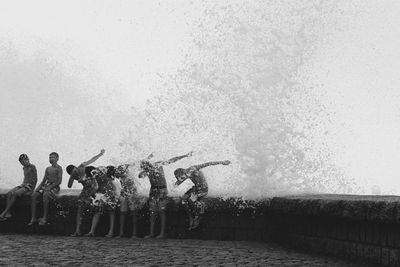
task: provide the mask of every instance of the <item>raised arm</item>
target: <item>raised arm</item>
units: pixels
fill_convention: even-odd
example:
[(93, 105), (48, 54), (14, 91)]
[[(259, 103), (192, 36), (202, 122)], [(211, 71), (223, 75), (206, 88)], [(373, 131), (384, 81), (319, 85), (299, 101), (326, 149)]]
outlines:
[(84, 161), (81, 165), (87, 166), (93, 163), (105, 153), (105, 150), (103, 149), (101, 149), (100, 153), (89, 160), (85, 162)]
[(156, 164), (165, 165), (167, 165), (175, 162), (182, 159), (193, 155), (193, 152), (192, 151), (184, 155), (180, 156), (174, 157), (166, 161), (162, 161), (156, 162)]
[(224, 160), (226, 161), (214, 161), (201, 164), (192, 166), (192, 167), (197, 169), (198, 170), (199, 170), (206, 167), (214, 165), (229, 165), (231, 162), (228, 160)]

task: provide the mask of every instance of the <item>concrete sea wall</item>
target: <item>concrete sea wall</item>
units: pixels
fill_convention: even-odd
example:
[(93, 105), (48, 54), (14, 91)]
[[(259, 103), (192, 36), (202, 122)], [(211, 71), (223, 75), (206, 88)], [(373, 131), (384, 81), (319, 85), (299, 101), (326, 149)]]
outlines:
[[(206, 199), (207, 208), (201, 226), (193, 231), (187, 231), (188, 220), (178, 198), (170, 198), (167, 215), (167, 234), (169, 238), (181, 238), (231, 240), (274, 241), (293, 248), (336, 256), (353, 261), (385, 266), (400, 266), (400, 197), (388, 196), (317, 195), (278, 197), (256, 201), (247, 201), (233, 198), (229, 199), (211, 198)], [(0, 224), (0, 232), (33, 233), (60, 235), (68, 235), (74, 232), (76, 211), (76, 194), (64, 194), (59, 195), (57, 203), (51, 206), (50, 225), (27, 227), (30, 217), (30, 197), (24, 197), (18, 200), (13, 210), (13, 218)], [(139, 237), (148, 234), (149, 226), (148, 206), (145, 205), (139, 212), (138, 229)], [(95, 235), (102, 236), (107, 233), (108, 225), (108, 218), (105, 214), (101, 220)], [(91, 217), (89, 210), (84, 217), (82, 228), (84, 233), (89, 232)], [(131, 236), (131, 219), (129, 216), (126, 222), (126, 235)], [(0, 194), (0, 208), (4, 209), (6, 198), (5, 194)], [(116, 233), (118, 233), (118, 211), (116, 211)], [(38, 214), (41, 214), (41, 208), (39, 204)]]

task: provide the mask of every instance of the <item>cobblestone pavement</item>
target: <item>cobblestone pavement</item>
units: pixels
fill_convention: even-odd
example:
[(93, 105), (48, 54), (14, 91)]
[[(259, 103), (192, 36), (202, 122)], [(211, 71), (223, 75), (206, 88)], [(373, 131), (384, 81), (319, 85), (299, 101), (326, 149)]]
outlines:
[(70, 237), (35, 235), (22, 235), (0, 234), (0, 265), (20, 265), (46, 266), (50, 265), (79, 266), (184, 266), (325, 266), (358, 266), (340, 260), (298, 252), (283, 248), (275, 244), (248, 242), (214, 241), (173, 239), (157, 240), (142, 239), (91, 237)]

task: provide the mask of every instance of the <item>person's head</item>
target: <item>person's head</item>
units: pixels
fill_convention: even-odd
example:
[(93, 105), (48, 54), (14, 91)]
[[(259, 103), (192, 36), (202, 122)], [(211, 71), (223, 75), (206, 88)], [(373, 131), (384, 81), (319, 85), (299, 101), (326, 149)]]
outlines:
[(86, 168), (85, 166), (85, 171), (86, 177), (92, 177), (93, 175), (93, 170), (97, 169), (93, 166), (87, 166)]
[(70, 175), (71, 175), (76, 168), (76, 166), (72, 165), (68, 165), (66, 168), (67, 173)]
[(148, 172), (154, 169), (155, 169), (153, 165), (152, 165), (150, 161), (144, 160), (142, 160), (140, 164), (140, 167), (143, 171)]
[(54, 152), (53, 152), (49, 154), (49, 160), (50, 164), (54, 164), (58, 162), (59, 158), (59, 157), (58, 153)]
[(119, 165), (119, 167), (118, 165), (116, 169), (115, 167), (114, 173), (113, 175), (118, 178), (121, 178), (126, 177), (127, 173), (127, 166), (121, 165)]
[(187, 173), (184, 168), (179, 168), (174, 171), (174, 174), (177, 180), (176, 184), (178, 185), (185, 181), (188, 177)]
[(19, 157), (19, 161), (24, 167), (29, 165), (30, 164), (28, 156), (25, 154), (21, 154)]
[(70, 189), (72, 185), (74, 180), (78, 180), (79, 178), (79, 176), (78, 171), (76, 166), (72, 165), (68, 165), (66, 168), (67, 173), (71, 176), (70, 177), (68, 182), (68, 186)]
[(106, 173), (107, 177), (111, 178), (115, 176), (116, 172), (116, 168), (114, 166), (110, 165), (106, 167)]

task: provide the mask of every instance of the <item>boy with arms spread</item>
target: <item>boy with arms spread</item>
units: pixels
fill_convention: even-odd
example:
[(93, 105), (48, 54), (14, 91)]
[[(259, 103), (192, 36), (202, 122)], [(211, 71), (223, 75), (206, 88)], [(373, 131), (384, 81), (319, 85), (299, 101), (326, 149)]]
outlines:
[(142, 170), (139, 174), (139, 178), (148, 177), (151, 185), (149, 196), (150, 222), (150, 234), (144, 238), (150, 238), (155, 236), (154, 231), (155, 222), (158, 214), (160, 215), (161, 219), (161, 231), (157, 238), (165, 238), (165, 232), (166, 216), (165, 212), (167, 203), (167, 194), (168, 194), (166, 181), (163, 166), (173, 163), (179, 160), (192, 155), (192, 151), (190, 153), (180, 156), (172, 158), (166, 161), (159, 161), (152, 163), (147, 160), (142, 160), (140, 167)]
[(220, 161), (210, 162), (198, 165), (192, 166), (186, 169), (179, 168), (174, 171), (174, 174), (177, 180), (178, 181), (174, 184), (178, 186), (187, 179), (189, 179), (193, 182), (194, 186), (185, 193), (182, 199), (182, 203), (184, 206), (189, 218), (189, 230), (196, 229), (199, 225), (200, 221), (200, 217), (204, 212), (205, 204), (202, 200), (208, 193), (208, 185), (206, 181), (205, 177), (201, 169), (209, 166), (222, 164), (223, 165), (227, 165), (231, 163), (228, 159), (224, 161)]
[(39, 225), (43, 225), (47, 224), (49, 204), (50, 199), (54, 199), (60, 190), (60, 185), (62, 181), (62, 175), (63, 171), (61, 166), (57, 164), (59, 157), (58, 153), (52, 152), (49, 156), (49, 161), (51, 166), (47, 167), (45, 171), (44, 177), (42, 181), (38, 187), (32, 195), (31, 204), (32, 217), (30, 222), (27, 224), (30, 226), (37, 222), (36, 212), (37, 204), (37, 199), (39, 196), (43, 196), (43, 217), (39, 219)]
[(84, 206), (90, 205), (91, 201), (91, 197), (94, 195), (98, 188), (98, 185), (96, 181), (93, 177), (86, 177), (86, 173), (85, 170), (89, 165), (93, 163), (106, 152), (103, 148), (100, 153), (89, 160), (80, 164), (78, 167), (71, 165), (67, 166), (66, 170), (70, 177), (68, 183), (68, 188), (71, 188), (75, 179), (84, 186), (78, 198), (78, 207), (76, 221), (76, 231), (70, 236), (80, 236), (82, 235), (80, 227), (81, 227), (81, 222), (82, 214)]
[(97, 226), (99, 221), (102, 214), (108, 213), (109, 217), (109, 229), (108, 233), (105, 237), (113, 237), (114, 235), (115, 211), (120, 193), (117, 186), (116, 184), (119, 183), (119, 180), (115, 179), (113, 175), (115, 168), (114, 166), (100, 167), (96, 167), (90, 166), (86, 168), (86, 177), (93, 177), (97, 181), (98, 187), (96, 194), (92, 201), (92, 205), (95, 212), (92, 219), (92, 223), (91, 227), (90, 232), (84, 235), (90, 237), (94, 237)]
[[(134, 162), (136, 163), (131, 163), (119, 165), (114, 171), (113, 174), (115, 178), (118, 178), (121, 184), (122, 188), (119, 201), (120, 203), (120, 225), (118, 239), (124, 236), (125, 223), (126, 217), (129, 210), (132, 217), (132, 237), (133, 239), (137, 238), (137, 212), (145, 203), (142, 198), (137, 193), (137, 188), (134, 181), (129, 174), (129, 168), (134, 166), (138, 163)], [(151, 159), (154, 156), (152, 152), (145, 160)]]
[(37, 171), (35, 166), (29, 162), (29, 158), (26, 154), (22, 154), (18, 157), (20, 162), (23, 167), (24, 177), (23, 183), (21, 185), (14, 188), (7, 193), (7, 202), (5, 210), (0, 214), (0, 221), (6, 220), (12, 217), (10, 210), (14, 203), (17, 198), (25, 194), (30, 194), (35, 187), (37, 182)]

